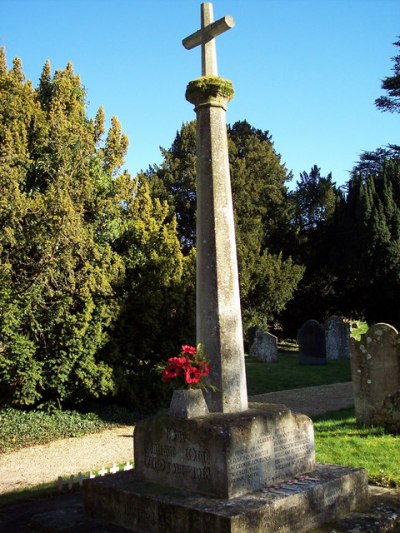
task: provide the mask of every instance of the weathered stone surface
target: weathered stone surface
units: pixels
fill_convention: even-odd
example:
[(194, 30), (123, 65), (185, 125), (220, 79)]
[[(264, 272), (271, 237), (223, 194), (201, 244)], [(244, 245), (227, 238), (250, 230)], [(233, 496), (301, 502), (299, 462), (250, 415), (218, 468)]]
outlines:
[(346, 359), (350, 359), (350, 327), (348, 323), (343, 322), (343, 320), (336, 316), (330, 316), (325, 322), (326, 356), (328, 360), (334, 360), (342, 358)]
[(273, 363), (278, 361), (277, 337), (269, 333), (264, 333), (262, 329), (257, 329), (256, 332), (254, 341), (251, 347), (249, 355), (265, 362)]
[(393, 394), (389, 394), (386, 396), (382, 406), (382, 422), (386, 430), (392, 433), (400, 434), (400, 386), (399, 390)]
[(298, 333), (299, 355), (299, 362), (302, 364), (311, 364), (319, 365), (326, 364), (326, 356), (325, 333), (324, 328), (320, 323), (315, 320), (308, 320), (303, 324)]
[(369, 503), (368, 507), (352, 512), (341, 518), (334, 523), (325, 524), (312, 532), (315, 533), (395, 533), (400, 531), (400, 492), (396, 490), (373, 486), (369, 486)]
[(224, 108), (208, 105), (197, 107), (197, 145), (198, 149), (197, 170), (197, 217), (196, 316), (197, 342), (203, 344), (205, 352), (210, 360), (210, 381), (218, 390), (205, 395), (210, 412), (222, 412), (227, 413), (247, 410), (247, 392), (244, 361), (243, 337), (241, 315), (232, 201), (230, 182), (225, 113)]
[(392, 431), (400, 432), (400, 336), (395, 328), (386, 324), (375, 324), (362, 336), (360, 341), (351, 338), (351, 366), (356, 417), (358, 423), (366, 425), (381, 424), (388, 427)]
[(227, 415), (215, 414), (199, 418), (185, 420), (164, 414), (160, 414), (138, 423), (135, 430), (135, 474), (138, 478), (171, 487), (180, 488), (190, 491), (221, 498), (233, 498), (313, 470), (315, 463), (313, 429), (311, 420), (304, 415), (293, 413), (283, 405), (250, 404), (251, 408), (246, 412)]
[(113, 477), (90, 480), (85, 482), (85, 509), (90, 516), (100, 518), (120, 525), (138, 533), (203, 533), (207, 531), (218, 533), (297, 533), (309, 531), (327, 521), (331, 521), (367, 503), (367, 474), (365, 470), (322, 464), (317, 466), (312, 476), (295, 479), (288, 483), (278, 484), (269, 490), (256, 492), (230, 500), (213, 499), (175, 489), (169, 489), (156, 484), (135, 481), (133, 475), (117, 474)]
[(169, 415), (184, 418), (191, 418), (208, 415), (208, 409), (201, 389), (189, 389), (187, 390), (174, 390), (169, 409)]
[(202, 77), (187, 84), (186, 99), (195, 105), (197, 120), (197, 170), (196, 174), (197, 212), (196, 228), (197, 236), (196, 271), (196, 321), (197, 343), (201, 343), (210, 362), (209, 382), (216, 388), (205, 395), (210, 412), (232, 413), (247, 410), (247, 391), (244, 360), (243, 337), (239, 290), (237, 258), (229, 164), (225, 113), (227, 102), (234, 96), (231, 82), (218, 77), (214, 37), (233, 26), (233, 19), (224, 18), (214, 23), (212, 3), (202, 3), (201, 8), (201, 29), (182, 41), (190, 48), (201, 45), (202, 55)]

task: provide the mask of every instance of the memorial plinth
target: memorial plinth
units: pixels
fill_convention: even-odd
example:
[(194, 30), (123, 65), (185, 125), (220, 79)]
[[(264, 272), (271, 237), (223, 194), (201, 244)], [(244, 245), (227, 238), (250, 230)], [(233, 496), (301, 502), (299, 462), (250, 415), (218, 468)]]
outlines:
[(367, 474), (365, 470), (318, 463), (312, 474), (259, 491), (228, 500), (208, 497), (177, 489), (171, 489), (162, 485), (134, 480), (130, 472), (99, 478), (84, 482), (85, 490), (84, 504), (86, 512), (89, 516), (122, 526), (137, 533), (303, 533), (308, 532), (327, 522), (332, 522), (352, 511), (366, 505), (368, 498)]
[(148, 420), (138, 423), (135, 430), (135, 478), (153, 482), (168, 487), (182, 489), (218, 498), (233, 498), (295, 477), (313, 470), (315, 466), (314, 441), (312, 422), (307, 416), (293, 413), (285, 405), (250, 404), (250, 408), (243, 413), (229, 414), (215, 414), (186, 420), (164, 414), (160, 414)]

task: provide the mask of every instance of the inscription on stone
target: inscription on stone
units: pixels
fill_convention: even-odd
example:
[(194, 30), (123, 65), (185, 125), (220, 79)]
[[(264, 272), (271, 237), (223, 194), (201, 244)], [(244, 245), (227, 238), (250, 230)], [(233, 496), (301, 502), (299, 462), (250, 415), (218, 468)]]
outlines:
[(168, 444), (160, 443), (151, 443), (145, 451), (144, 465), (148, 469), (165, 474), (170, 477), (183, 478), (193, 480), (211, 480), (210, 455), (210, 450), (203, 448), (199, 448), (195, 446), (185, 445), (187, 441), (186, 434), (171, 427), (166, 427), (165, 438)]
[(273, 446), (272, 439), (270, 435), (261, 437), (251, 446), (244, 450), (235, 451), (231, 459), (231, 473), (233, 482), (239, 482), (242, 480), (248, 480), (255, 477), (260, 477), (265, 475), (265, 471), (270, 469), (270, 464), (272, 460), (273, 450)]
[(144, 428), (138, 423), (135, 430), (144, 433), (135, 443), (136, 475), (142, 479), (172, 487), (204, 494), (219, 498), (230, 498), (282, 482), (313, 470), (315, 466), (314, 444), (312, 424), (307, 416), (292, 413), (283, 406), (262, 407), (252, 407), (245, 415), (213, 415), (211, 421), (205, 416), (193, 421), (185, 421), (162, 414), (152, 420), (152, 425)]
[(166, 429), (167, 437), (167, 441), (172, 442), (177, 442), (182, 443), (186, 442), (186, 433), (175, 429), (176, 428), (168, 427)]
[(307, 457), (312, 450), (310, 448), (310, 443), (309, 439), (302, 435), (290, 432), (276, 432), (274, 436), (275, 470), (277, 471), (278, 477), (282, 475), (282, 471), (290, 469), (293, 465), (295, 460), (303, 457)]

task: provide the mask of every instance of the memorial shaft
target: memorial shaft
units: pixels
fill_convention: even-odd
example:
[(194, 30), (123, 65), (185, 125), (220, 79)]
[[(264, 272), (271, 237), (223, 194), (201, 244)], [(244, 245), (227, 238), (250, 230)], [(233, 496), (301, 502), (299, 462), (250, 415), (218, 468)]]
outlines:
[[(196, 312), (197, 342), (202, 344), (205, 352), (210, 361), (210, 382), (217, 388), (217, 392), (207, 392), (205, 396), (211, 412), (230, 413), (244, 411), (248, 407), (243, 345), (243, 338), (235, 235), (229, 164), (226, 124), (226, 104), (233, 96), (232, 83), (217, 76), (214, 37), (233, 26), (233, 21), (229, 16), (214, 23), (211, 4), (202, 4), (202, 29), (185, 40), (193, 46), (201, 43), (203, 63), (202, 72), (212, 73), (189, 83), (186, 93), (187, 100), (195, 105), (197, 120), (197, 217)], [(213, 48), (213, 53), (208, 56), (203, 49), (207, 46)], [(212, 68), (207, 67), (207, 56), (211, 58)]]
[(197, 108), (197, 147), (198, 154), (197, 173), (197, 216), (196, 315), (197, 340), (204, 346), (205, 352), (210, 357), (211, 367), (210, 381), (218, 388), (217, 392), (209, 394), (208, 402), (210, 411), (227, 412), (235, 412), (247, 409), (247, 394), (244, 364), (243, 339), (233, 214), (225, 117), (225, 109), (208, 104)]

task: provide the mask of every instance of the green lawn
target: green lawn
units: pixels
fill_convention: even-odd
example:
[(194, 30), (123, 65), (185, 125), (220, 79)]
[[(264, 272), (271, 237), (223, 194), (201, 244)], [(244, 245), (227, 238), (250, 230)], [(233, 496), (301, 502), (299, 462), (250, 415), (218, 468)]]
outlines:
[(265, 363), (253, 358), (246, 357), (246, 367), (248, 394), (252, 395), (317, 385), (336, 383), (351, 381), (351, 377), (350, 364), (349, 360), (340, 360), (330, 361), (325, 365), (300, 365), (298, 361), (299, 357), (297, 352), (283, 352), (278, 354), (278, 363)]
[(382, 486), (393, 487), (400, 487), (400, 435), (393, 435), (386, 433), (382, 427), (367, 428), (356, 425), (353, 409), (346, 409), (314, 418), (316, 455), (317, 461), (356, 467), (362, 467), (368, 469), (369, 482)]

